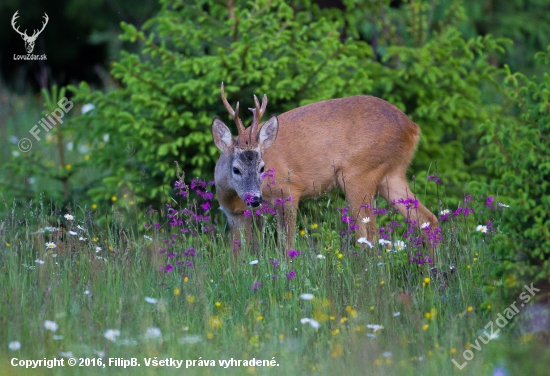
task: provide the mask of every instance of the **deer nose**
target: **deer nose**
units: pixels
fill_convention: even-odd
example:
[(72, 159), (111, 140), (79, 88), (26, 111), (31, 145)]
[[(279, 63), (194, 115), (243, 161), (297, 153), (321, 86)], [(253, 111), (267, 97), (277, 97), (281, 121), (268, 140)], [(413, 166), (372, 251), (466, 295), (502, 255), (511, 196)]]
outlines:
[(251, 201), (251, 206), (253, 207), (257, 207), (261, 204), (262, 200), (262, 197), (260, 196), (254, 196)]

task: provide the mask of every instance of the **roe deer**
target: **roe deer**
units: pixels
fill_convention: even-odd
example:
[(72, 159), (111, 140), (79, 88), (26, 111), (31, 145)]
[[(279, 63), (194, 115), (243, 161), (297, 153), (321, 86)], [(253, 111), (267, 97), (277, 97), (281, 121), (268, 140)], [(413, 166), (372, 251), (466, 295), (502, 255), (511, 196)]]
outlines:
[[(340, 187), (344, 190), (350, 209), (350, 214), (357, 222), (356, 236), (372, 239), (375, 233), (375, 222), (371, 210), (372, 200), (377, 191), (389, 202), (394, 204), (400, 213), (414, 221), (419, 225), (428, 222), (434, 230), (438, 225), (437, 218), (420, 202), (417, 209), (410, 210), (396, 201), (414, 197), (405, 178), (406, 171), (412, 159), (421, 129), (400, 110), (382, 99), (365, 95), (323, 101), (303, 106), (271, 118), (261, 125), (260, 120), (266, 109), (267, 99), (265, 93), (261, 105), (254, 95), (253, 123), (246, 129), (239, 117), (239, 104), (233, 109), (226, 100), (223, 83), (221, 89), (222, 101), (238, 127), (238, 136), (234, 139), (229, 129), (219, 118), (215, 118), (212, 125), (213, 140), (222, 153), (215, 167), (215, 185), (220, 206), (227, 216), (234, 239), (240, 239), (240, 228), (244, 229), (247, 242), (251, 239), (252, 218), (242, 213), (260, 205), (263, 200), (276, 200), (282, 205), (276, 205), (280, 247), (286, 234), (286, 248), (291, 249), (294, 239), (297, 207), (300, 200), (314, 197)], [(267, 186), (263, 183), (262, 174), (269, 169), (274, 169), (275, 185)], [(370, 217), (370, 222), (360, 220)]]

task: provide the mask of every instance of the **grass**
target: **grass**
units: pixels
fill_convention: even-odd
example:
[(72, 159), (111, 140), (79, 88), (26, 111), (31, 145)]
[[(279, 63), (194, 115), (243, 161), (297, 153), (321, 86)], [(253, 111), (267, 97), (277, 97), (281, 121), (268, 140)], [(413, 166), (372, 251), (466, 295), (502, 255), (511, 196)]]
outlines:
[[(489, 279), (494, 259), (487, 245), (489, 235), (474, 231), (482, 218), (477, 214), (452, 216), (442, 223), (443, 241), (437, 245), (439, 274), (429, 271), (433, 265), (408, 262), (415, 251), (410, 243), (398, 252), (376, 244), (372, 250), (359, 247), (350, 237), (333, 200), (312, 202), (299, 211), (299, 225), (303, 235), (298, 235), (295, 248), (301, 254), (291, 259), (286, 251), (276, 249), (273, 217), (268, 217), (260, 233), (262, 246), (256, 254), (245, 248), (228, 242), (221, 222), (205, 233), (209, 221), (195, 221), (174, 204), (178, 214), (169, 219), (166, 211), (146, 215), (126, 210), (122, 199), (114, 205), (108, 221), (84, 208), (74, 209), (74, 220), (65, 219), (64, 213), (29, 204), (22, 214), (6, 210), (0, 224), (0, 375), (55, 374), (259, 374), (287, 374), (450, 375), (545, 374), (550, 354), (530, 332), (520, 332), (514, 322), (502, 328), (499, 338), (473, 348), (481, 330), (511, 303), (504, 301), (491, 301), (485, 293), (503, 282)], [(56, 358), (89, 358), (107, 365), (28, 369), (10, 366), (11, 359), (46, 359)], [(404, 222), (391, 210), (377, 218), (377, 225), (386, 229), (391, 241), (400, 240), (405, 227), (392, 226), (393, 221)], [(182, 368), (146, 366), (146, 360), (169, 359), (184, 360)], [(137, 359), (141, 366), (128, 368), (109, 366), (109, 358)], [(471, 350), (474, 358), (460, 371), (451, 360), (463, 364), (463, 351)], [(277, 362), (273, 367), (243, 365), (254, 359)], [(180, 202), (197, 214), (201, 198)], [(241, 366), (223, 368), (218, 360), (241, 359)], [(55, 331), (45, 329), (45, 320), (54, 321), (58, 327)], [(10, 341), (19, 341), (19, 350), (8, 350)], [(182, 225), (170, 226), (170, 222), (182, 218)], [(502, 215), (502, 209), (495, 209), (491, 218)], [(47, 249), (46, 242), (54, 243), (55, 248)], [(472, 200), (469, 205), (485, 205)]]

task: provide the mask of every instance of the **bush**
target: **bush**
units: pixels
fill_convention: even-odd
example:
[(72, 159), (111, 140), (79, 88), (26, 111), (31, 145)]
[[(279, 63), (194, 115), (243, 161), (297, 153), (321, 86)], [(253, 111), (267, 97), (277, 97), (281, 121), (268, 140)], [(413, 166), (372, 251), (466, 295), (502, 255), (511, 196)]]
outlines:
[[(422, 127), (423, 137), (413, 168), (414, 173), (426, 175), (433, 162), (437, 161), (440, 174), (448, 184), (447, 195), (461, 196), (463, 182), (486, 175), (471, 157), (477, 152), (476, 140), (480, 136), (474, 127), (496, 113), (495, 107), (482, 101), (481, 86), (493, 82), (497, 70), (488, 63), (487, 53), (500, 50), (503, 41), (487, 36), (465, 40), (457, 30), (464, 17), (460, 4), (449, 7), (440, 21), (430, 19), (430, 3), (416, 0), (397, 13), (388, 6), (347, 4), (347, 11), (321, 10), (311, 4), (291, 5), (283, 1), (235, 2), (235, 8), (207, 0), (196, 3), (164, 1), (160, 13), (144, 24), (141, 30), (123, 23), (121, 40), (139, 43), (142, 47), (140, 53), (124, 53), (121, 59), (112, 65), (112, 74), (123, 86), (107, 93), (91, 90), (86, 83), (70, 88), (75, 94), (74, 102), (93, 103), (96, 110), (75, 119), (75, 127), (99, 140), (108, 133), (108, 143), (97, 141), (92, 159), (103, 175), (103, 185), (88, 191), (95, 201), (117, 195), (122, 191), (142, 202), (166, 198), (175, 175), (175, 159), (189, 175), (209, 177), (219, 152), (211, 140), (210, 125), (215, 115), (230, 119), (220, 100), (219, 85), (224, 80), (230, 103), (242, 102), (242, 108), (250, 106), (253, 94), (269, 94), (268, 115), (281, 113), (301, 105), (325, 99), (362, 94), (372, 94), (388, 100), (403, 110)], [(366, 42), (376, 33), (375, 49)], [(380, 16), (367, 21), (373, 11)]]
[[(520, 73), (513, 73), (506, 67), (507, 74), (505, 80), (507, 106), (511, 113), (508, 118), (501, 118), (500, 122), (492, 121), (483, 124), (484, 132), (482, 154), (490, 170), (497, 178), (491, 180), (484, 188), (499, 193), (498, 206), (506, 205), (499, 230), (491, 244), (496, 254), (502, 261), (494, 272), (494, 276), (502, 281), (501, 285), (510, 288), (518, 287), (521, 278), (525, 283), (550, 281), (550, 136), (550, 75), (545, 74), (543, 80), (529, 79)], [(546, 65), (550, 65), (550, 46), (547, 52), (539, 52), (535, 58)]]

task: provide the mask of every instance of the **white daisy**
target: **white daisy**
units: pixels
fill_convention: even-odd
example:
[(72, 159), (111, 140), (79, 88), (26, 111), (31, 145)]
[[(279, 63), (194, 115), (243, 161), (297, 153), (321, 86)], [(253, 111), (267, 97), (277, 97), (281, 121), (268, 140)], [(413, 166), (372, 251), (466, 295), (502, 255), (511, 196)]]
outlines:
[(150, 297), (145, 297), (145, 301), (148, 303), (152, 304), (156, 304), (158, 301), (157, 299)]
[(394, 244), (395, 249), (399, 251), (402, 250), (404, 250), (406, 248), (406, 244), (403, 242), (405, 241), (397, 240)]
[(118, 336), (120, 336), (120, 331), (115, 329), (109, 329), (105, 331), (104, 336), (107, 340), (109, 340), (113, 342), (115, 342)]
[(443, 210), (439, 213), (442, 215), (447, 215), (451, 213), (452, 212), (448, 209), (444, 209), (446, 210)]
[(314, 329), (319, 329), (320, 327), (320, 323), (317, 321), (313, 319), (309, 318), (303, 318), (299, 321), (303, 324), (309, 323)]
[(255, 265), (259, 263), (259, 261), (257, 260), (253, 260), (252, 262), (251, 260), (249, 264), (251, 265)]
[(39, 264), (44, 264), (45, 262), (45, 261), (38, 259), (36, 259), (35, 262)]
[(45, 243), (47, 249), (55, 249), (57, 247), (55, 243), (51, 242), (46, 242), (48, 243)]
[(324, 259), (327, 257), (321, 254), (318, 254), (316, 257), (319, 259)]
[(381, 325), (375, 324), (369, 324), (368, 323), (367, 328), (372, 329), (374, 333), (380, 330), (384, 329), (385, 328)]
[(44, 328), (47, 330), (54, 332), (59, 328), (59, 326), (56, 322), (48, 320), (47, 319), (44, 323)]
[(74, 231), (68, 231), (69, 234), (74, 236), (78, 235), (78, 233)]
[(71, 221), (75, 220), (74, 219), (74, 216), (70, 214), (65, 214), (64, 216), (66, 220)]
[(430, 227), (430, 223), (428, 222), (424, 222), (426, 223), (422, 223), (421, 228), (421, 229), (425, 229)]
[(301, 299), (306, 300), (310, 300), (314, 299), (314, 295), (310, 293), (302, 293), (300, 296)]
[(373, 244), (364, 237), (362, 237), (357, 240), (357, 241), (362, 244), (366, 244), (369, 248), (373, 248)]
[(362, 222), (366, 224), (370, 223), (371, 222), (371, 218), (370, 217), (366, 217), (362, 219)]
[(152, 241), (154, 240), (150, 237), (146, 235), (144, 235), (144, 238), (147, 240)]
[(19, 350), (21, 347), (21, 343), (18, 341), (11, 341), (10, 343), (9, 341), (8, 347), (10, 350), (15, 351)]
[(144, 333), (144, 338), (149, 339), (161, 338), (162, 337), (162, 333), (160, 329), (156, 327), (151, 327), (147, 329), (145, 335)]
[(476, 231), (484, 233), (487, 233), (487, 226), (479, 225), (476, 227)]
[(401, 314), (399, 311), (392, 314), (394, 315), (392, 316), (396, 317), (401, 315)]

